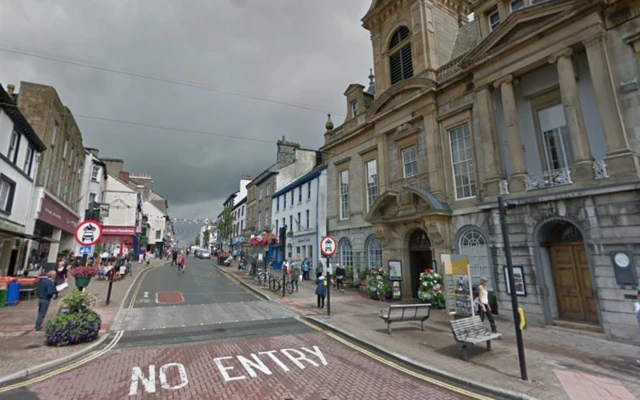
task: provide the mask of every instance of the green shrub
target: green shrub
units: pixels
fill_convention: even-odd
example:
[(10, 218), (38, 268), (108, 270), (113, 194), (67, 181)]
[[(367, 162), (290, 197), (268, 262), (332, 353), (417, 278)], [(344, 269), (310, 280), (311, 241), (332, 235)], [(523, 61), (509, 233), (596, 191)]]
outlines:
[(47, 323), (45, 332), (46, 340), (46, 344), (50, 346), (64, 346), (88, 342), (92, 341), (98, 338), (101, 325), (101, 319), (98, 313), (91, 310), (80, 312), (61, 314), (52, 319)]
[(72, 313), (85, 311), (89, 309), (97, 304), (97, 299), (94, 295), (89, 293), (85, 291), (84, 292), (77, 289), (75, 289), (61, 299), (61, 305), (66, 308)]

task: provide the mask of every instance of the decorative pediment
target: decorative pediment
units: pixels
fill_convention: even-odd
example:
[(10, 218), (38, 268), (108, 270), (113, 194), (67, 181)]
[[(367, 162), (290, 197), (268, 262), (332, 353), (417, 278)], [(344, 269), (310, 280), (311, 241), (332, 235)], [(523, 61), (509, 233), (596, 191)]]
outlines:
[(571, 18), (576, 14), (584, 11), (586, 7), (592, 7), (592, 3), (578, 0), (568, 1), (551, 1), (519, 10), (509, 15), (507, 19), (492, 32), (477, 46), (460, 61), (463, 66), (468, 66), (492, 57), (498, 53), (525, 40), (536, 36), (559, 25), (564, 21)]
[(434, 195), (423, 189), (411, 187), (406, 187), (399, 191), (387, 191), (381, 195), (371, 207), (367, 217), (367, 221), (372, 222), (397, 221), (412, 218), (423, 215), (440, 214), (450, 215), (451, 211), (449, 206), (440, 202)]
[(431, 88), (435, 90), (435, 83), (433, 80), (425, 78), (411, 78), (395, 85), (383, 93), (380, 97), (376, 99), (367, 113), (367, 118), (370, 118), (374, 116), (388, 111), (410, 99)]

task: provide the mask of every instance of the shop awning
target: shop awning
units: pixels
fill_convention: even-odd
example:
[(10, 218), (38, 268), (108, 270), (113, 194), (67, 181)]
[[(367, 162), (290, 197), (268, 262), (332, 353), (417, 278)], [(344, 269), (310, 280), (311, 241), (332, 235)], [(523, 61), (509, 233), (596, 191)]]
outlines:
[(0, 228), (0, 234), (4, 234), (9, 235), (13, 237), (18, 237), (46, 243), (59, 243), (59, 241), (48, 238), (43, 237), (39, 237), (32, 235), (17, 232), (5, 229)]

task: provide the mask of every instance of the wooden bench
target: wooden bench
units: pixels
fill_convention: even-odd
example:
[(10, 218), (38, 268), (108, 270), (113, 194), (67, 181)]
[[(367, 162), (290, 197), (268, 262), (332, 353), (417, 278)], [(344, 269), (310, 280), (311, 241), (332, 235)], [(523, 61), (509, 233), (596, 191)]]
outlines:
[(390, 305), (388, 311), (381, 310), (380, 318), (388, 324), (388, 333), (392, 334), (391, 323), (394, 322), (400, 322), (420, 320), (422, 332), (424, 329), (424, 321), (428, 319), (430, 315), (430, 310), (431, 304), (405, 304), (401, 305)]
[(502, 337), (502, 333), (493, 333), (486, 328), (479, 316), (475, 316), (466, 318), (450, 321), (453, 335), (455, 340), (460, 346), (461, 354), (461, 358), (466, 361), (468, 360), (468, 355), (467, 348), (468, 344), (475, 345), (486, 341), (487, 352), (491, 350), (491, 340)]

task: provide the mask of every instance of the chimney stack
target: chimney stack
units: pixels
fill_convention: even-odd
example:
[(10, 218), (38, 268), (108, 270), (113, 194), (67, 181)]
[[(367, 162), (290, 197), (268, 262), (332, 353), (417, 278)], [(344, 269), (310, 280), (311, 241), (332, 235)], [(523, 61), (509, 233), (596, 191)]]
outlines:
[(119, 179), (124, 182), (128, 184), (130, 180), (130, 172), (120, 171), (119, 175)]
[(15, 85), (13, 84), (8, 84), (7, 87), (7, 93), (10, 95), (8, 96), (13, 96), (15, 89)]

